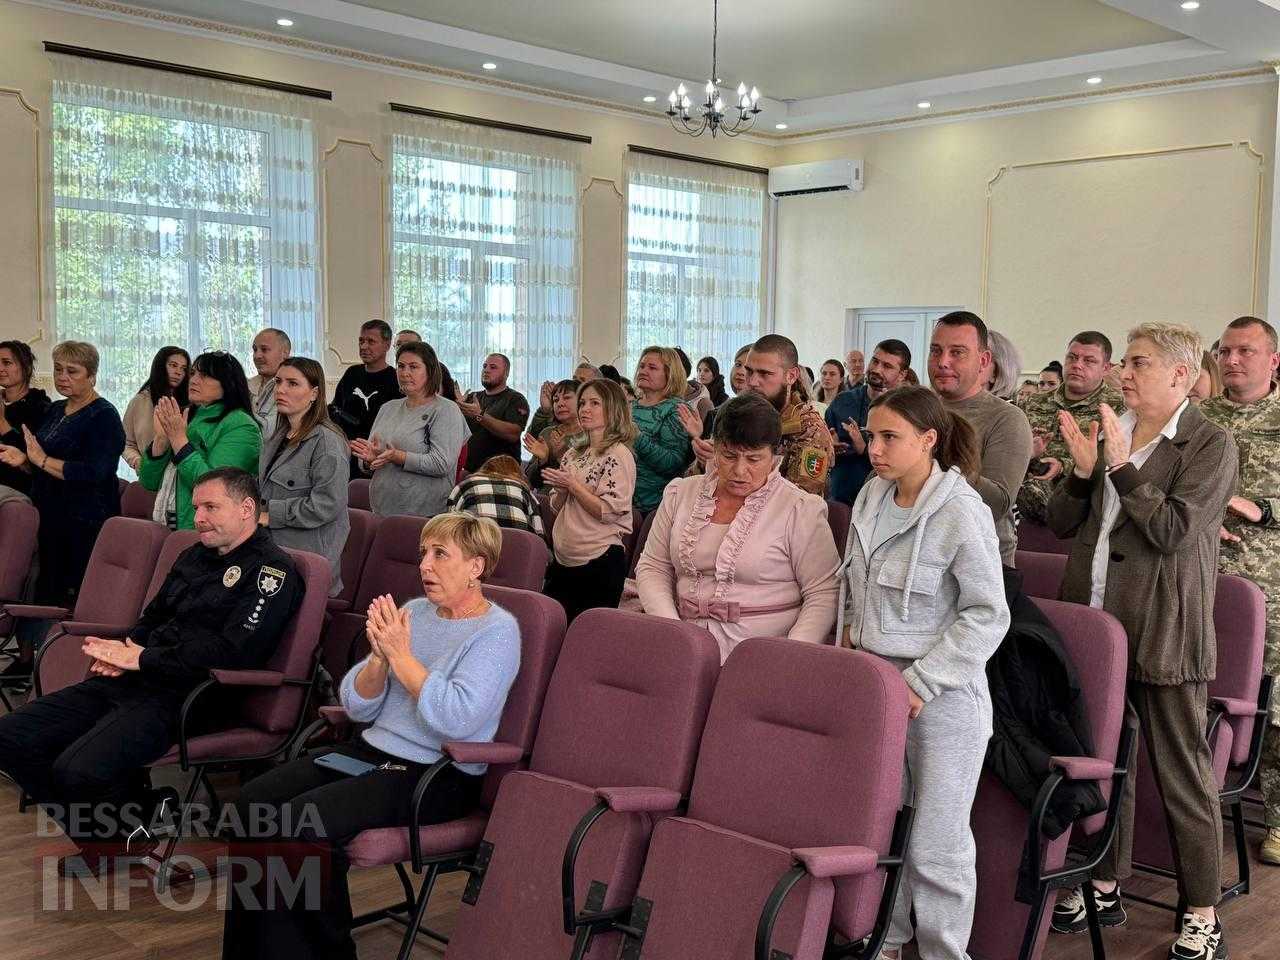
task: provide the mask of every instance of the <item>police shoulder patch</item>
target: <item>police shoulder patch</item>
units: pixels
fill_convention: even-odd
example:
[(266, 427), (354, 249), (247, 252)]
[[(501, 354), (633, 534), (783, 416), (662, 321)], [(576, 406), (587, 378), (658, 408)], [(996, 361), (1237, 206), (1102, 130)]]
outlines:
[(257, 584), (260, 594), (269, 597), (273, 596), (280, 591), (287, 576), (286, 572), (277, 568), (264, 565), (259, 572)]

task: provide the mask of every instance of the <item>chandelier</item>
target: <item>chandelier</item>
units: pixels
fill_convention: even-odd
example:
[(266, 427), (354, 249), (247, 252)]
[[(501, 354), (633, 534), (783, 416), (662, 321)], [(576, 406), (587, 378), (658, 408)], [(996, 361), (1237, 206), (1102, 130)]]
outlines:
[(720, 131), (731, 138), (751, 129), (757, 115), (763, 111), (759, 104), (759, 90), (752, 86), (749, 91), (743, 82), (738, 85), (736, 92), (736, 116), (729, 117), (719, 88), (718, 63), (718, 0), (713, 0), (713, 46), (711, 75), (704, 89), (705, 100), (694, 106), (684, 82), (668, 95), (669, 107), (666, 113), (674, 129), (696, 138), (709, 130), (713, 139)]

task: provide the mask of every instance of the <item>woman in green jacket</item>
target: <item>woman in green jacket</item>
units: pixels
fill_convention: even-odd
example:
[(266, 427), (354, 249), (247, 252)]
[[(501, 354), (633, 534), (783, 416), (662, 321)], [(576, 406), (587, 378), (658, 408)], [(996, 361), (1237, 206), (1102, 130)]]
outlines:
[[(139, 465), (139, 480), (146, 489), (159, 492), (155, 518), (177, 529), (195, 529), (191, 492), (200, 476), (219, 467), (236, 466), (256, 476), (262, 439), (260, 429), (252, 411), (252, 401), (243, 368), (235, 356), (219, 351), (200, 354), (192, 364), (188, 389), (191, 406), (184, 413), (172, 397), (162, 397), (154, 409), (155, 434)], [(166, 482), (166, 472), (172, 464), (173, 474)]]
[(633, 445), (636, 473), (633, 507), (646, 512), (656, 509), (669, 482), (684, 471), (693, 460), (690, 435), (683, 425), (677, 411), (687, 387), (683, 365), (673, 348), (650, 346), (644, 350), (639, 360), (633, 383), (640, 397), (632, 403), (632, 414), (638, 433)]

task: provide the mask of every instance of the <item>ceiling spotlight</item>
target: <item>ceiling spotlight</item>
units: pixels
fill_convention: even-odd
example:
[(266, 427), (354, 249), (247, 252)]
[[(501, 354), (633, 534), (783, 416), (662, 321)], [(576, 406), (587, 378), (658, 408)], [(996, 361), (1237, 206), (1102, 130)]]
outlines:
[(1090, 85), (1097, 85), (1102, 83), (1102, 78), (1099, 76), (1094, 76), (1087, 78), (1086, 83)]
[(1181, 4), (1181, 8), (1185, 11), (1196, 11), (1200, 6), (1199, 0), (1185, 0)]
[(922, 110), (926, 110), (931, 108), (931, 102), (926, 100), (927, 101), (921, 101), (917, 103), (917, 108)]
[(656, 96), (648, 95), (643, 98), (644, 103), (652, 103), (656, 102)]
[(283, 27), (290, 27), (294, 25), (294, 21), (290, 19), (286, 18), (279, 18), (276, 22), (278, 26)]
[(785, 123), (775, 123), (775, 129), (780, 130), (784, 130), (788, 129), (788, 125)]
[(497, 64), (493, 62), (486, 62), (482, 64), (482, 69), (489, 71), (493, 71), (497, 69)]

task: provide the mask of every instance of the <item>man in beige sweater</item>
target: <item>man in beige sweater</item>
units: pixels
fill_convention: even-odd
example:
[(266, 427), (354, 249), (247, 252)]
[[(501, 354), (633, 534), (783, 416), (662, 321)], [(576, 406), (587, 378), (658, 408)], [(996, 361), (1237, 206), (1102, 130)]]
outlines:
[(955, 311), (940, 318), (934, 328), (929, 351), (928, 370), (932, 387), (949, 410), (965, 418), (976, 432), (981, 452), (981, 473), (974, 486), (993, 513), (1003, 564), (1013, 567), (1017, 543), (1013, 512), (1018, 492), (1032, 454), (1032, 434), (1027, 418), (1021, 410), (986, 391), (992, 361), (986, 324), (977, 315), (967, 311)]

